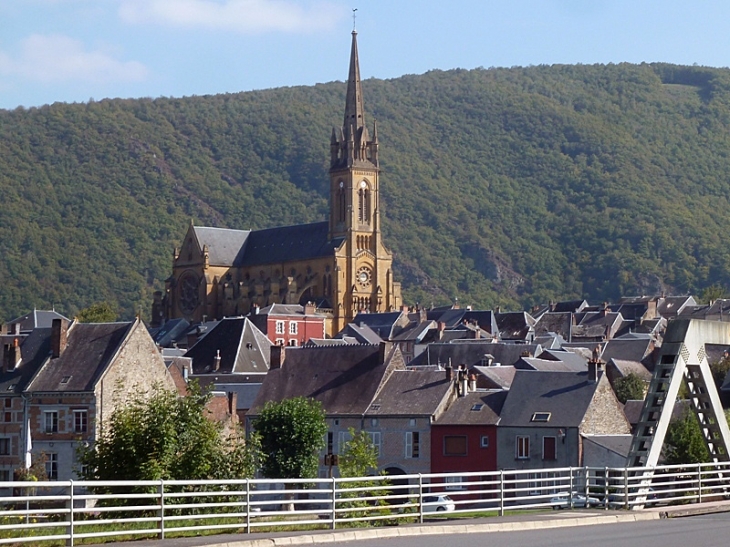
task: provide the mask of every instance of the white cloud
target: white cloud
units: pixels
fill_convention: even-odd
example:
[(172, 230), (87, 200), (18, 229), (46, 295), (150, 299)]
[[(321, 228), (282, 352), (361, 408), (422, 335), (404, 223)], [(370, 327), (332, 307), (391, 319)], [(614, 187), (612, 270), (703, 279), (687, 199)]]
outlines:
[(81, 42), (62, 35), (42, 35), (34, 34), (22, 41), (19, 55), (14, 58), (5, 52), (0, 52), (0, 74), (21, 76), (30, 80), (46, 83), (69, 81), (80, 81), (98, 83), (140, 81), (147, 77), (148, 71), (143, 64), (134, 61), (122, 62), (103, 51), (87, 51)]
[(119, 12), (121, 18), (127, 22), (138, 24), (161, 24), (178, 27), (196, 27), (214, 30), (221, 30), (245, 33), (261, 33), (270, 31), (301, 32), (317, 31), (332, 28), (345, 12), (341, 7), (325, 2), (318, 2), (305, 9), (300, 3), (292, 0), (122, 0)]

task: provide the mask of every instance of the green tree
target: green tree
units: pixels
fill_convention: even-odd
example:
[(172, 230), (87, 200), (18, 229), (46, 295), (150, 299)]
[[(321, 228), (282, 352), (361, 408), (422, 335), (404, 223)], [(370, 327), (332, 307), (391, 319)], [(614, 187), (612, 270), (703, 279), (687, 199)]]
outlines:
[(718, 299), (722, 299), (727, 297), (727, 293), (726, 289), (722, 285), (714, 284), (709, 286), (702, 290), (698, 298), (699, 302), (705, 304), (710, 304)]
[(713, 377), (714, 382), (718, 390), (721, 388), (727, 375), (730, 370), (730, 357), (724, 357), (717, 362), (710, 365), (710, 369)]
[(341, 477), (363, 477), (375, 471), (378, 466), (378, 451), (371, 438), (367, 432), (363, 431), (356, 432), (353, 427), (349, 429), (350, 439), (344, 445), (343, 450), (339, 457), (339, 472)]
[(150, 397), (139, 394), (129, 403), (119, 406), (113, 413), (103, 433), (93, 446), (80, 452), (81, 474), (84, 480), (182, 480), (240, 478), (253, 476), (256, 464), (256, 439), (249, 446), (243, 445), (243, 435), (234, 433), (224, 438), (221, 424), (209, 420), (206, 408), (210, 395), (202, 392), (196, 382), (189, 384), (189, 394), (181, 398), (174, 392), (155, 387)]
[(76, 314), (76, 318), (79, 322), (86, 323), (100, 323), (117, 321), (117, 313), (113, 310), (112, 305), (107, 302), (97, 302), (81, 310)]
[(709, 453), (696, 416), (693, 411), (687, 409), (679, 419), (672, 422), (667, 429), (664, 445), (665, 463), (670, 464), (685, 464), (709, 462)]
[(317, 476), (319, 451), (324, 447), (327, 428), (324, 411), (320, 402), (302, 397), (298, 397), (277, 402), (271, 401), (266, 403), (260, 415), (252, 425), (260, 437), (262, 456), (262, 471), (267, 478), (312, 478)]
[(646, 384), (636, 373), (630, 373), (629, 374), (616, 380), (614, 384), (614, 389), (617, 397), (622, 404), (624, 404), (629, 400), (643, 400), (645, 396)]

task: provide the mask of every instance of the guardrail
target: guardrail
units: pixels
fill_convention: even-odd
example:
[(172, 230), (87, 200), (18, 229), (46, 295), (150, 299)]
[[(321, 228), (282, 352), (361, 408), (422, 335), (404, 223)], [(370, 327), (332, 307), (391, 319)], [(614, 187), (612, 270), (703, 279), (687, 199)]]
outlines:
[(0, 543), (30, 543), (55, 540), (59, 544), (73, 545), (81, 540), (109, 538), (129, 539), (229, 532), (249, 533), (255, 531), (345, 527), (420, 522), (432, 517), (472, 513), (502, 515), (507, 511), (542, 508), (565, 509), (588, 507), (636, 509), (648, 505), (697, 502), (730, 497), (730, 463), (648, 468), (566, 468), (447, 474), (425, 474), (347, 478), (275, 480), (271, 479), (249, 479), (218, 481), (131, 481), (97, 482), (78, 481), (10, 482), (1, 484), (7, 495), (0, 497)]

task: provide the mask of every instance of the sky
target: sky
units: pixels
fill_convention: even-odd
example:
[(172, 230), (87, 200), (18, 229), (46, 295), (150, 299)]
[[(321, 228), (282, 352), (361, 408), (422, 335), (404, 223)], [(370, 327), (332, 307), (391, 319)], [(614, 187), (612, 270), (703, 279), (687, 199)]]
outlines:
[(177, 97), (226, 93), (345, 80), (355, 7), (362, 78), (386, 79), (438, 69), (524, 66), (545, 64), (665, 62), (730, 67), (730, 2), (724, 0), (390, 0), (0, 0), (0, 109), (29, 108), (57, 102), (75, 103), (108, 98)]

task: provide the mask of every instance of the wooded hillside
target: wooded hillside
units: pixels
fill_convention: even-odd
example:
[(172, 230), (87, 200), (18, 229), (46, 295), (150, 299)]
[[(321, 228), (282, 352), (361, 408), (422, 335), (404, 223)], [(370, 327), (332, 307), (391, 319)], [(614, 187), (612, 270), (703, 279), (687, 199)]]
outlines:
[[(695, 293), (713, 283), (730, 286), (730, 232), (725, 228), (730, 190), (730, 70), (698, 67), (620, 64), (439, 71), (385, 81), (363, 81), (367, 125), (377, 118), (381, 153), (385, 242), (396, 254), (396, 272), (408, 303), (445, 304), (457, 296), (460, 303), (483, 307), (517, 308), (554, 299), (584, 297), (594, 302), (636, 293)], [(337, 82), (314, 86), (178, 99), (112, 100), (0, 112), (0, 279), (0, 321), (36, 308), (55, 308), (68, 316), (98, 300), (114, 302), (123, 317), (149, 312), (152, 292), (161, 288), (170, 271), (173, 247), (179, 245), (191, 218), (196, 224), (245, 229), (324, 220), (327, 210), (329, 139), (332, 126), (342, 123), (345, 84)]]

